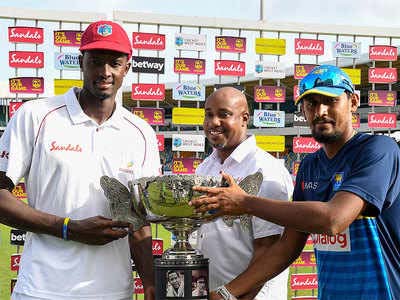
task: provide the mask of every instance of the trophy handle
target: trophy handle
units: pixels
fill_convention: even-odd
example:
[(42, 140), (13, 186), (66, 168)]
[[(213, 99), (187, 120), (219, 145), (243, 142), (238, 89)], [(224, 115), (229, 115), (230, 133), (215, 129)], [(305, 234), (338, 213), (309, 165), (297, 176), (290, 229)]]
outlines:
[(263, 181), (263, 175), (261, 171), (257, 171), (256, 173), (248, 175), (238, 183), (239, 187), (243, 189), (246, 193), (253, 195), (257, 195)]
[(132, 198), (133, 192), (128, 189), (128, 188), (115, 178), (106, 176), (102, 176), (100, 179), (100, 184), (106, 197), (109, 201), (110, 210), (112, 219), (121, 221), (125, 221), (131, 223), (134, 231), (138, 230), (147, 224), (145, 218), (141, 215), (139, 210), (134, 210)]

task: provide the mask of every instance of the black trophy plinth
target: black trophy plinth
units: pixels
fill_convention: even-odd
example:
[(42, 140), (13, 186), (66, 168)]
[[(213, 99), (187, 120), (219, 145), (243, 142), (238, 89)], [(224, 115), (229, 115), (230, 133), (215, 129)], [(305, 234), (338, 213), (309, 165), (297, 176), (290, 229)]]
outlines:
[(189, 256), (185, 258), (166, 258), (164, 254), (163, 257), (155, 259), (154, 264), (156, 296), (156, 300), (192, 300), (196, 299), (207, 300), (209, 299), (209, 281), (208, 270), (209, 260), (201, 255)]

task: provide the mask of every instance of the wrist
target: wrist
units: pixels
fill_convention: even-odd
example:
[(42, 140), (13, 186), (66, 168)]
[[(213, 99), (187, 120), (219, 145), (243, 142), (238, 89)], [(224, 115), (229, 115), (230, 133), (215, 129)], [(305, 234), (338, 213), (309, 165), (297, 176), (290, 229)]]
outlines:
[(70, 220), (69, 216), (68, 218), (67, 216), (65, 219), (64, 217), (62, 228), (62, 239), (67, 241), (68, 239), (69, 241), (68, 231), (68, 227)]
[(254, 215), (253, 210), (252, 204), (254, 203), (253, 198), (255, 196), (248, 194), (244, 194), (242, 199), (241, 202), (241, 207), (243, 207), (245, 214), (252, 215)]
[(223, 285), (222, 285), (215, 290), (216, 294), (220, 296), (224, 300), (239, 300), (233, 295), (232, 295), (230, 291)]

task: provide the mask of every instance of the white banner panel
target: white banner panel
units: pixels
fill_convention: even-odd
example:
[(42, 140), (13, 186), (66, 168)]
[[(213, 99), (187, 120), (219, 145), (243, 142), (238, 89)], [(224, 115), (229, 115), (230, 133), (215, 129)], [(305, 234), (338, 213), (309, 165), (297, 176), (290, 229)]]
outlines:
[(56, 52), (54, 56), (54, 63), (55, 69), (60, 70), (79, 70), (80, 68), (79, 61), (79, 57), (80, 53), (64, 53)]
[(205, 136), (201, 135), (183, 134), (173, 134), (172, 137), (172, 151), (179, 151), (200, 152), (204, 152), (205, 146)]
[(333, 57), (348, 58), (360, 58), (361, 56), (361, 43), (359, 42), (332, 42), (333, 48), (332, 52), (333, 56)]
[(193, 83), (176, 83), (173, 88), (173, 100), (194, 101), (205, 101), (205, 86), (201, 84)]
[(285, 71), (284, 66), (282, 63), (278, 62), (273, 62), (257, 61), (255, 67), (255, 76), (257, 77), (264, 78), (277, 79), (281, 79), (285, 78)]
[(206, 35), (194, 34), (190, 34), (176, 33), (175, 36), (175, 41), (176, 49), (179, 50), (204, 51), (206, 50)]
[(254, 114), (253, 123), (255, 127), (269, 127), (278, 128), (276, 127), (283, 128), (285, 125), (285, 112), (283, 111), (261, 110), (254, 110)]

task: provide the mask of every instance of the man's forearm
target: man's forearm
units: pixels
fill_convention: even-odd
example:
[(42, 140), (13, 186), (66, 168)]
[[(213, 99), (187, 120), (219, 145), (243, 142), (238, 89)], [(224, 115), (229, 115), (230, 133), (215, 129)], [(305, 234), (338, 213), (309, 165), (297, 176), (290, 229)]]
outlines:
[(59, 237), (62, 237), (62, 232), (63, 218), (43, 212), (36, 210), (15, 197), (6, 189), (0, 189), (0, 222), (6, 225), (28, 231), (47, 234)]
[(286, 229), (282, 237), (276, 242), (262, 255), (256, 255), (251, 262), (245, 271), (229, 283), (226, 286), (232, 294), (239, 297), (243, 296), (257, 288), (261, 288), (264, 283), (281, 273), (284, 270), (296, 259), (301, 252), (305, 244), (308, 235), (294, 230)]

